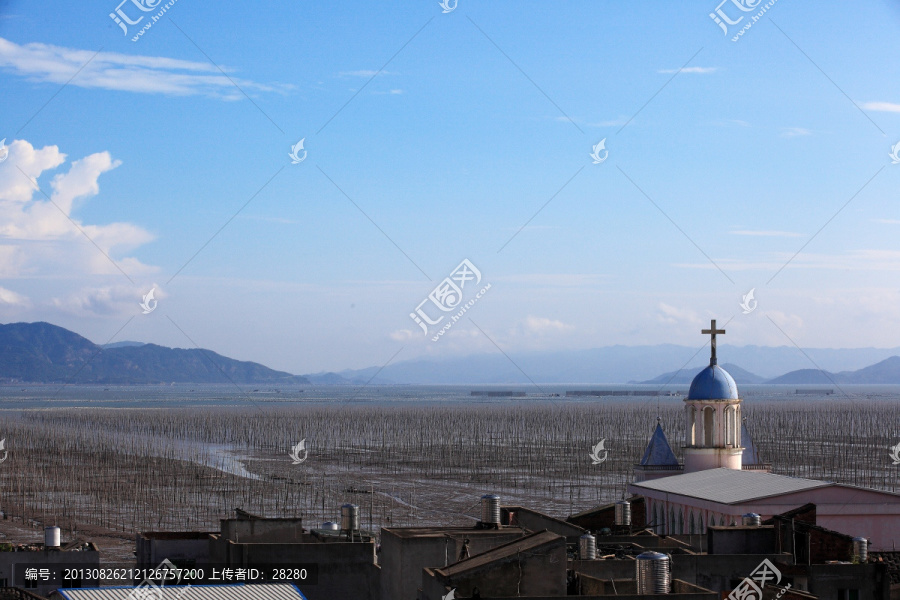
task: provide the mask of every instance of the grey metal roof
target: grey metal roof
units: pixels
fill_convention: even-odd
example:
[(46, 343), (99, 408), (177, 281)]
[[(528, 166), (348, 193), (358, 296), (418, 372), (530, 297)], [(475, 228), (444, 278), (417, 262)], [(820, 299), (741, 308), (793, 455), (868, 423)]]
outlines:
[(648, 466), (671, 465), (678, 465), (679, 463), (670, 446), (660, 424), (658, 422), (656, 427), (639, 465)]
[[(164, 600), (195, 600), (306, 600), (293, 584), (266, 584), (264, 585), (209, 585), (187, 586), (171, 586), (157, 589), (153, 592), (162, 592), (162, 596), (148, 596), (152, 598), (160, 598)], [(72, 589), (58, 590), (64, 597), (70, 600), (130, 600), (129, 595), (135, 588), (127, 587), (110, 587), (106, 588)]]
[(653, 490), (726, 504), (733, 504), (805, 490), (835, 485), (833, 483), (785, 476), (757, 471), (742, 471), (724, 468), (717, 468), (631, 484), (640, 494), (640, 489)]

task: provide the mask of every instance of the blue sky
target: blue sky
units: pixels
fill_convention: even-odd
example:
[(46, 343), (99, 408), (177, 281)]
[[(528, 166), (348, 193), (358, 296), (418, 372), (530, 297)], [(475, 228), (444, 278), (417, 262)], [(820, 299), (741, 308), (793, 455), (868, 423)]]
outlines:
[[(446, 15), (437, 1), (386, 3), (272, 2), (259, 9), (179, 0), (135, 42), (131, 38), (164, 4), (144, 13), (130, 0), (118, 8), (132, 20), (146, 16), (125, 35), (111, 17), (117, 2), (57, 3), (0, 2), (0, 132), (10, 154), (0, 165), (0, 321), (51, 321), (97, 341), (132, 339), (182, 347), (199, 346), (297, 373), (367, 366), (416, 357), (658, 343), (703, 344), (698, 328), (712, 317), (728, 323), (727, 343), (816, 347), (897, 347), (900, 324), (899, 165), (888, 156), (900, 139), (900, 63), (891, 59), (900, 29), (900, 4), (884, 1), (856, 5), (778, 1), (734, 43), (731, 35), (763, 8), (742, 11), (730, 0), (720, 7), (732, 20), (745, 16), (726, 36), (710, 17), (717, 3), (460, 2)], [(472, 261), (491, 288), (435, 343), (409, 315), (464, 258)], [(142, 315), (141, 296), (155, 286), (157, 309)], [(307, 158), (294, 165), (287, 154), (302, 137)], [(590, 150), (604, 138), (608, 158), (594, 165)], [(751, 288), (758, 308), (746, 315), (738, 304)]]

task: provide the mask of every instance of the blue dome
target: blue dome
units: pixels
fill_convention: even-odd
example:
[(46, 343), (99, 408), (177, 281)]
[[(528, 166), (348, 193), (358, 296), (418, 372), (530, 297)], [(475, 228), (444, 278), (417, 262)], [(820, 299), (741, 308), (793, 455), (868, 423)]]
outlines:
[(700, 372), (692, 381), (687, 400), (695, 400), (738, 399), (738, 392), (736, 384), (733, 378), (723, 369), (717, 365), (711, 365)]

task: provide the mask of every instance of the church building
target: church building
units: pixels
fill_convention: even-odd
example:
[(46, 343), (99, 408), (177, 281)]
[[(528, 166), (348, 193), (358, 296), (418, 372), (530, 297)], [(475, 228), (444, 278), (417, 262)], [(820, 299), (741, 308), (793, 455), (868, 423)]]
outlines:
[(701, 332), (711, 335), (711, 363), (694, 378), (684, 402), (686, 424), (682, 464), (677, 460), (659, 422), (639, 464), (634, 466), (635, 480), (629, 487), (630, 492), (645, 498), (646, 523), (658, 534), (704, 534), (707, 527), (740, 524), (742, 515), (756, 512), (763, 520), (810, 503), (816, 504), (818, 525), (849, 535), (868, 538), (870, 550), (890, 550), (900, 542), (900, 494), (829, 482), (771, 474), (771, 465), (762, 463), (741, 416), (741, 400), (734, 379), (716, 363), (716, 334), (725, 334), (712, 319), (711, 328)]

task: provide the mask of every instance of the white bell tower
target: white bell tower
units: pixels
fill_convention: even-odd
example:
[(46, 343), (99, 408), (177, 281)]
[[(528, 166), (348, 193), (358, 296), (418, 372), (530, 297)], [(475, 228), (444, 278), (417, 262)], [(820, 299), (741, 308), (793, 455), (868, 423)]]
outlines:
[(716, 346), (716, 334), (725, 334), (725, 329), (716, 329), (716, 320), (711, 320), (711, 329), (704, 329), (701, 333), (711, 335), (711, 352), (710, 365), (698, 374), (692, 382), (688, 396), (684, 401), (686, 417), (685, 442), (683, 447), (685, 473), (721, 467), (742, 470), (741, 422), (741, 400), (734, 380), (726, 371), (717, 365)]

